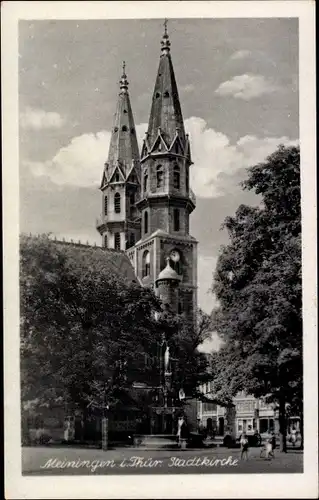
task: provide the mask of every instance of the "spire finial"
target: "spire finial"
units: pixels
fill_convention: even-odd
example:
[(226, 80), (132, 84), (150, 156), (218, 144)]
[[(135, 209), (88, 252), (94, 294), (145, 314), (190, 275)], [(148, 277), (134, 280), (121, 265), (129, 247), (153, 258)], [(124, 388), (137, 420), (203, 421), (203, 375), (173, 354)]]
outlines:
[(163, 53), (164, 54), (168, 54), (170, 50), (170, 44), (169, 37), (167, 33), (167, 27), (168, 21), (166, 18), (163, 24), (164, 26), (164, 32), (163, 37), (161, 43), (162, 47), (161, 49)]
[(163, 26), (164, 24), (164, 36), (167, 36), (167, 26), (168, 22), (167, 17), (164, 21)]
[(126, 93), (128, 90), (128, 86), (129, 82), (128, 82), (126, 73), (125, 72), (126, 68), (126, 64), (125, 61), (123, 61), (122, 66), (122, 75), (121, 79), (119, 83), (120, 83), (120, 88), (122, 93)]

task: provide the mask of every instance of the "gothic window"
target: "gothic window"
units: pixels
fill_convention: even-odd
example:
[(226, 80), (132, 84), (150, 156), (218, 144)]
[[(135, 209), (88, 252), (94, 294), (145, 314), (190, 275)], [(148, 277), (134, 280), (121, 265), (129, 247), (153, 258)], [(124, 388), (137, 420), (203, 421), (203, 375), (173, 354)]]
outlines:
[(130, 196), (130, 204), (133, 205), (135, 204), (135, 193), (131, 193)]
[(104, 214), (107, 215), (108, 211), (108, 199), (106, 195), (104, 198)]
[(186, 175), (185, 173), (186, 179), (186, 191), (188, 194), (189, 190), (189, 171), (187, 166), (186, 169)]
[(148, 232), (148, 213), (146, 210), (144, 213), (144, 234), (147, 234)]
[(156, 168), (156, 174), (157, 184), (157, 188), (163, 188), (164, 186), (164, 174), (162, 165), (158, 165)]
[(173, 214), (173, 223), (174, 231), (179, 231), (180, 229), (180, 216), (179, 209), (174, 209)]
[(108, 238), (106, 234), (104, 237), (104, 247), (107, 248), (108, 248)]
[(165, 92), (164, 93), (164, 98), (168, 98), (169, 96), (169, 92), (167, 91)]
[(179, 166), (175, 164), (174, 166), (173, 175), (173, 187), (176, 189), (180, 189), (180, 170)]
[(143, 254), (143, 256), (142, 261), (143, 259), (142, 266), (142, 277), (145, 277), (150, 275), (150, 252), (147, 250), (145, 250)]
[(121, 211), (121, 197), (120, 193), (115, 193), (114, 198), (114, 212), (116, 213), (120, 213)]
[(115, 176), (115, 182), (119, 182), (120, 180), (120, 178), (119, 173), (116, 173)]
[(143, 181), (143, 188), (144, 192), (146, 192), (148, 187), (148, 176), (147, 171), (145, 171)]
[(130, 240), (129, 244), (130, 242), (130, 247), (134, 246), (135, 242), (135, 235), (132, 231), (130, 234)]
[(120, 242), (120, 233), (115, 233), (114, 236), (114, 246), (115, 250), (120, 250), (121, 245)]
[(158, 92), (156, 92), (155, 97), (158, 98), (160, 97), (160, 93)]
[(122, 126), (122, 131), (125, 132), (127, 131), (127, 126), (125, 125)]

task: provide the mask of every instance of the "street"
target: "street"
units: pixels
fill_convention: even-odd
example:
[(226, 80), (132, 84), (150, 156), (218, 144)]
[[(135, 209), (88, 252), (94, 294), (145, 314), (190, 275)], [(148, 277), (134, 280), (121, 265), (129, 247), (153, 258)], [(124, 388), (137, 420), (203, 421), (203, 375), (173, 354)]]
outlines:
[(240, 460), (240, 449), (217, 448), (196, 450), (159, 450), (153, 451), (128, 448), (121, 448), (105, 451), (98, 449), (88, 449), (72, 447), (22, 447), (22, 475), (83, 475), (94, 474), (105, 475), (110, 474), (114, 475), (123, 474), (145, 474), (218, 473), (303, 473), (303, 454), (300, 450), (290, 451), (286, 454), (276, 451), (274, 460), (267, 460), (260, 458), (260, 448), (250, 448), (248, 460)]

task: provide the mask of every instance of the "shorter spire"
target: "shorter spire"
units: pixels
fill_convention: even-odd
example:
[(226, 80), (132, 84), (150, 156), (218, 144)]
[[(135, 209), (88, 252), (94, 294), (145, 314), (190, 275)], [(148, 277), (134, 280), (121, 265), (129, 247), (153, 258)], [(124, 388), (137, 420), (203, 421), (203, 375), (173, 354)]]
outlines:
[(128, 86), (129, 82), (128, 82), (126, 73), (125, 72), (126, 64), (124, 60), (123, 63), (122, 75), (121, 79), (119, 83), (120, 83), (120, 89), (122, 93), (126, 93), (128, 90)]
[(168, 54), (170, 51), (170, 45), (169, 37), (167, 33), (167, 27), (168, 21), (169, 20), (165, 19), (164, 24), (164, 32), (161, 44), (162, 45), (161, 50), (163, 54)]

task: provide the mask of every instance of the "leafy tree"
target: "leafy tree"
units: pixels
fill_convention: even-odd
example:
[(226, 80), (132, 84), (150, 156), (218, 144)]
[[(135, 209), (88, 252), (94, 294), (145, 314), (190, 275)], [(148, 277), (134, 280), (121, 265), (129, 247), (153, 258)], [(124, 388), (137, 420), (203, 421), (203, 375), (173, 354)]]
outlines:
[[(115, 272), (108, 260), (110, 255), (102, 249), (78, 248), (72, 245), (63, 245), (50, 241), (47, 237), (33, 238), (22, 236), (20, 243), (21, 348), (22, 402), (35, 401), (37, 406), (64, 403), (81, 408), (85, 412), (88, 406), (116, 405), (120, 391), (128, 389), (134, 380), (143, 377), (152, 377), (151, 370), (145, 366), (144, 353), (151, 351), (161, 334), (154, 317), (154, 311), (159, 310), (159, 303), (151, 291), (123, 278), (121, 273)], [(117, 257), (113, 253), (112, 262)]]
[[(123, 277), (123, 270), (117, 271), (123, 263), (115, 252), (107, 252), (100, 248), (90, 248), (54, 242), (45, 236), (38, 238), (21, 236), (20, 243), (21, 360), (22, 383), (21, 388), (22, 403), (29, 405), (33, 401), (35, 408), (65, 404), (70, 408), (80, 408), (85, 416), (90, 409), (114, 407), (132, 393), (132, 382), (143, 382), (152, 387), (159, 387), (159, 351), (163, 336), (169, 340), (175, 360), (174, 386), (183, 386), (185, 390), (192, 391), (197, 384), (198, 377), (205, 369), (205, 357), (197, 351), (198, 345), (204, 340), (210, 320), (202, 311), (198, 312), (198, 329), (181, 317), (162, 314), (156, 319), (154, 312), (162, 312), (161, 305), (151, 290)], [(147, 392), (135, 398), (141, 400), (141, 407), (151, 403), (154, 394)]]
[(264, 397), (278, 406), (281, 438), (281, 450), (286, 452), (286, 409), (288, 404), (298, 408), (302, 414), (302, 350), (301, 216), (300, 207), (300, 152), (298, 147), (280, 147), (264, 162), (248, 169), (248, 178), (243, 184), (244, 189), (253, 190), (262, 197), (260, 207), (239, 206), (234, 216), (225, 218), (224, 226), (228, 231), (230, 242), (221, 249), (214, 278), (213, 290), (219, 303), (213, 313), (214, 327), (225, 343), (215, 357), (214, 368), (216, 394), (220, 400), (230, 401), (240, 389), (257, 397)]

